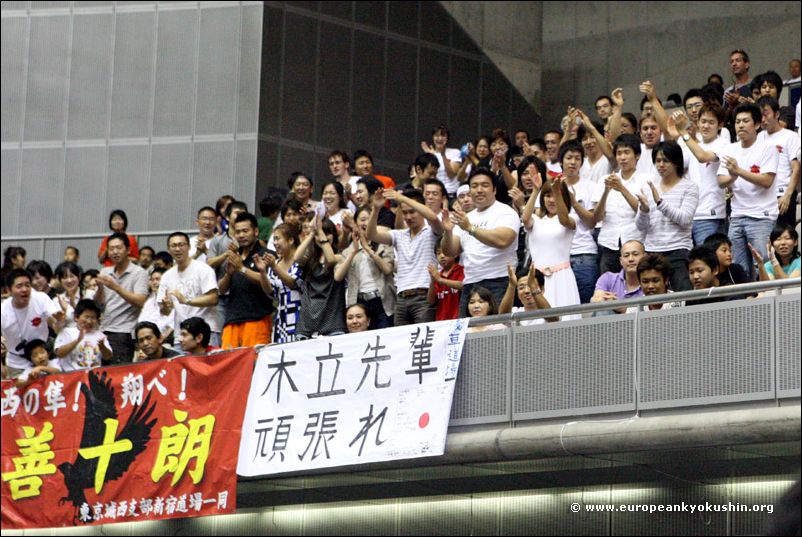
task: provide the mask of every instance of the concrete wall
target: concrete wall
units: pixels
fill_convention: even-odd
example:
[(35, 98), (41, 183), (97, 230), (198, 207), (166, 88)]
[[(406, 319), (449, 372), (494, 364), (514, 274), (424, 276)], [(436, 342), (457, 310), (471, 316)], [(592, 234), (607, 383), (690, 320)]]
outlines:
[(622, 86), (626, 101), (625, 111), (638, 112), (641, 95), (637, 88), (641, 80), (650, 79), (655, 83), (662, 98), (673, 92), (681, 93), (704, 83), (710, 73), (716, 72), (729, 79), (728, 57), (731, 50), (741, 48), (750, 53), (751, 65), (750, 73), (754, 75), (772, 69), (787, 79), (789, 60), (800, 56), (800, 2), (718, 2), (542, 2), (543, 43), (543, 86), (541, 110), (547, 128), (557, 126), (568, 105), (577, 104), (592, 116), (595, 97)]
[[(2, 2), (2, 235), (50, 235), (107, 232), (109, 210), (122, 207), (128, 214), (130, 231), (193, 228), (197, 209), (228, 193), (253, 204), (255, 188), (260, 52), (262, 37), (262, 3), (70, 2)], [(84, 258), (90, 268), (99, 239), (87, 243)], [(49, 261), (60, 258), (60, 245), (55, 242), (45, 255)]]
[(442, 5), (494, 63), (530, 104), (539, 110), (541, 95), (541, 76), (543, 64), (541, 23), (543, 10), (543, 2), (511, 2), (507, 1), (485, 2), (467, 2), (441, 1)]

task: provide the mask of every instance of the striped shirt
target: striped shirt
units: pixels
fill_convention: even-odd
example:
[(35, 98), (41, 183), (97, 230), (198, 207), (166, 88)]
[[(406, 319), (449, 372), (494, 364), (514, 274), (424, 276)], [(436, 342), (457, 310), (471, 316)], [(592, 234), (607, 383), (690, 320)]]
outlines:
[(644, 247), (649, 252), (666, 252), (682, 249), (689, 250), (693, 247), (692, 234), (692, 225), (699, 199), (699, 192), (696, 183), (684, 176), (669, 192), (661, 192), (661, 203), (657, 207), (650, 187), (643, 188), (649, 202), (650, 211), (644, 214), (639, 208), (636, 218), (636, 225), (638, 229), (646, 234)]
[(423, 288), (429, 288), (431, 278), (427, 268), (429, 264), (437, 265), (437, 260), (435, 252), (435, 246), (439, 236), (434, 233), (430, 226), (426, 225), (413, 239), (409, 229), (399, 230), (390, 230), (395, 256), (395, 280), (397, 293), (410, 289)]

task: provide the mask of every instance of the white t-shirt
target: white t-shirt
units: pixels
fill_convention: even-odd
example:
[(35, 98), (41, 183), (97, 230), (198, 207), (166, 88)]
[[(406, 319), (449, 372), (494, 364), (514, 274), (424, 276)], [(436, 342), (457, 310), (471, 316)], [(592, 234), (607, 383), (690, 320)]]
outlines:
[(579, 172), (582, 179), (586, 179), (593, 183), (594, 185), (601, 181), (612, 172), (612, 167), (609, 159), (603, 156), (594, 164), (591, 164), (588, 158), (585, 158)]
[[(723, 188), (719, 187), (717, 178), (719, 166), (719, 160), (706, 163), (699, 162), (686, 146), (684, 140), (678, 140), (684, 152), (690, 154), (687, 176), (697, 185), (699, 192), (699, 202), (693, 220), (722, 219), (726, 218), (726, 203)], [(699, 142), (700, 147), (704, 150), (720, 155), (728, 143), (719, 137), (709, 143)]]
[(798, 134), (788, 129), (781, 129), (773, 134), (769, 134), (766, 130), (762, 131), (758, 134), (758, 141), (768, 143), (776, 148), (778, 155), (778, 159), (777, 172), (774, 183), (776, 196), (780, 197), (784, 195), (789, 183), (792, 171), (791, 166), (791, 162), (796, 159), (800, 148), (800, 138)]
[[(436, 178), (444, 184), (448, 193), (454, 195), (461, 184), (455, 175), (454, 179), (449, 179), (445, 167), (444, 161), (441, 153), (435, 153), (436, 156), (439, 162), (439, 167)], [(445, 152), (447, 157), (452, 164), (458, 164), (462, 162), (462, 157), (459, 149), (450, 148), (446, 148)]]
[[(589, 254), (597, 254), (598, 250), (597, 245), (592, 235), (593, 229), (586, 226), (573, 208), (572, 208), (569, 214), (577, 221), (576, 231), (573, 238), (570, 255)], [(581, 176), (580, 180), (574, 185), (569, 187), (574, 193), (575, 198), (578, 203), (587, 210), (592, 210), (595, 205), (593, 201), (593, 194), (597, 185), (592, 180)], [(600, 160), (608, 160), (604, 158)]]
[[(19, 376), (16, 380), (23, 382), (27, 382), (31, 373), (36, 367), (32, 363), (28, 362), (28, 365)], [(60, 359), (54, 358), (49, 360), (47, 365), (60, 371), (63, 371)], [(49, 373), (44, 373), (44, 375), (49, 375)]]
[(655, 166), (652, 160), (652, 153), (653, 149), (647, 147), (645, 144), (641, 143), (641, 154), (637, 162), (636, 168), (636, 172), (640, 174), (645, 174), (656, 177), (659, 177)]
[(9, 367), (17, 369), (24, 369), (32, 363), (24, 357), (24, 348), (17, 350), (17, 346), (23, 341), (28, 342), (34, 339), (39, 339), (46, 342), (48, 338), (48, 328), (47, 319), (61, 310), (54, 303), (47, 294), (33, 290), (32, 289), (28, 307), (23, 309), (17, 309), (13, 307), (13, 298), (6, 299), (0, 308), (0, 323), (2, 327), (2, 334), (5, 338), (8, 352), (6, 359), (6, 363)]
[[(200, 235), (195, 235), (190, 237), (190, 244), (189, 255), (190, 257), (202, 262), (205, 263), (207, 262), (207, 253), (200, 254), (196, 259), (195, 256), (197, 249), (197, 240)], [(213, 236), (205, 241), (207, 252), (212, 240), (215, 237)]]
[[(94, 331), (86, 334), (71, 353), (61, 359), (61, 369), (66, 372), (80, 370), (86, 370), (101, 366), (102, 362), (101, 345), (110, 351), (112, 350), (105, 335), (99, 330)], [(79, 336), (80, 332), (77, 327), (66, 327), (60, 332), (55, 341), (54, 347), (57, 349), (75, 341)]]
[[(754, 184), (739, 176), (730, 186), (733, 194), (731, 202), (731, 218), (740, 217), (750, 217), (758, 219), (776, 219), (779, 214), (775, 191), (774, 182), (768, 189)], [(730, 144), (724, 148), (721, 156), (727, 155), (736, 159), (740, 168), (757, 173), (776, 173), (778, 164), (778, 154), (774, 146), (757, 140), (749, 148), (742, 148), (740, 141)], [(719, 176), (730, 177), (730, 173), (723, 164), (723, 157), (718, 172)]]
[[(618, 250), (620, 245), (630, 240), (638, 240), (643, 242), (643, 233), (638, 230), (635, 223), (636, 213), (619, 191), (611, 190), (608, 195), (605, 207), (605, 214), (604, 223), (598, 236), (598, 244), (612, 250)], [(656, 179), (652, 176), (635, 172), (628, 180), (621, 179), (624, 186), (635, 198), (644, 186), (648, 188), (647, 181)], [(595, 206), (601, 199), (605, 190), (605, 183), (602, 181), (596, 185), (592, 200)]]
[(465, 270), (464, 284), (473, 283), (483, 280), (508, 276), (507, 264), (517, 265), (517, 238), (521, 224), (519, 215), (510, 207), (497, 201), (483, 211), (476, 209), (466, 214), (471, 225), (475, 225), (477, 229), (492, 230), (499, 227), (509, 228), (515, 232), (516, 239), (507, 248), (499, 249), (486, 245), (459, 227), (454, 227), (454, 235), (460, 239), (462, 253), (460, 258)]
[(156, 296), (151, 294), (146, 301), (141, 311), (137, 322), (149, 321), (157, 325), (162, 335), (165, 336), (168, 328), (174, 330), (175, 328), (175, 309), (171, 310), (169, 315), (162, 315), (160, 309), (159, 305), (156, 301)]
[[(193, 260), (183, 272), (179, 272), (178, 267), (174, 266), (163, 274), (157, 295), (157, 302), (161, 302), (169, 290), (178, 289), (189, 300), (201, 296), (218, 287), (216, 277), (213, 269), (204, 263)], [(180, 304), (173, 296), (176, 315), (174, 330), (177, 335), (180, 330), (180, 323), (184, 320), (191, 317), (200, 317), (208, 323), (212, 332), (218, 332), (216, 307), (198, 307)]]
[(562, 163), (558, 162), (553, 163), (547, 160), (546, 165), (547, 171), (554, 175), (558, 175), (562, 173), (562, 169), (561, 164)]

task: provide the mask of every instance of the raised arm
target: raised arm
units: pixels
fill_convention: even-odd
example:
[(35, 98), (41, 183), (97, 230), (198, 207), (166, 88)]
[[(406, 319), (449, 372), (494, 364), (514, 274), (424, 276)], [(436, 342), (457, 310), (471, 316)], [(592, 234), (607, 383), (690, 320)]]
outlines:
[(624, 101), (622, 88), (615, 88), (611, 94), (611, 98), (613, 103), (613, 111), (611, 115), (608, 119), (607, 129), (611, 140), (614, 141), (621, 133), (621, 119), (623, 111)]
[(425, 205), (418, 202), (407, 197), (397, 190), (384, 190), (383, 195), (384, 199), (394, 200), (399, 204), (403, 203), (408, 205), (423, 216), (427, 221), (436, 235), (441, 235), (443, 232), (443, 227), (435, 212), (430, 209)]
[(672, 138), (668, 129), (668, 116), (657, 96), (655, 85), (650, 81), (646, 79), (639, 87), (640, 92), (646, 95), (647, 98), (653, 108), (653, 115), (661, 130), (667, 138)]
[(384, 204), (384, 199), (382, 189), (378, 189), (374, 195), (373, 204), (373, 209), (370, 216), (367, 227), (367, 236), (369, 240), (388, 245), (392, 245), (392, 236), (389, 231), (383, 228), (379, 230), (378, 223), (378, 214), (381, 208)]
[(578, 108), (574, 110), (575, 115), (580, 118), (586, 130), (593, 135), (602, 152), (607, 159), (614, 159), (613, 147), (609, 140), (601, 133), (596, 128), (588, 116)]
[(565, 202), (561, 189), (563, 182), (562, 176), (552, 179), (552, 195), (556, 201), (557, 209), (557, 214), (560, 224), (567, 229), (576, 230), (576, 222), (569, 214), (569, 209)]
[[(521, 218), (523, 224), (526, 230), (530, 230), (533, 224), (532, 220), (532, 216), (534, 212), (534, 206), (537, 198), (541, 190), (536, 188), (531, 194), (527, 202), (522, 211)], [(541, 184), (541, 189), (543, 186)]]
[[(690, 136), (686, 142), (686, 145), (698, 162), (702, 163), (717, 162), (718, 160), (718, 155), (712, 151), (708, 151), (702, 148), (693, 136)], [(684, 112), (678, 110), (672, 114), (672, 118), (680, 135), (684, 137), (688, 132), (689, 121)]]

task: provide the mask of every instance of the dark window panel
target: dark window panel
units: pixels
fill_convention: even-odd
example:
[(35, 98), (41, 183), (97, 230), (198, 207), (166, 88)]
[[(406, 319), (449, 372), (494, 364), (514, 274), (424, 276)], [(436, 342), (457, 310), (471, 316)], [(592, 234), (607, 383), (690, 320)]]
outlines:
[(389, 60), (387, 68), (386, 100), (385, 159), (400, 162), (404, 162), (414, 159), (416, 152), (414, 140), (415, 134), (415, 90), (417, 55), (417, 49), (413, 45), (391, 40), (388, 44), (388, 56)]
[(482, 81), (482, 104), (481, 127), (483, 132), (489, 133), (495, 128), (502, 128), (509, 131), (510, 83), (496, 67), (489, 63), (484, 63)]
[(353, 2), (339, 1), (325, 1), (321, 3), (321, 13), (331, 16), (351, 21), (353, 17)]
[(419, 2), (415, 1), (390, 1), (389, 6), (388, 29), (392, 32), (415, 38), (418, 38), (419, 10)]
[(387, 2), (365, 1), (355, 2), (355, 9), (354, 18), (355, 22), (377, 28), (377, 29), (386, 30), (386, 8)]
[(450, 111), (449, 126), (451, 130), (450, 146), (459, 147), (467, 141), (472, 141), (480, 134), (479, 123), (479, 112), (480, 64), (476, 61), (455, 56), (451, 56), (450, 95)]
[(421, 24), (420, 39), (446, 46), (450, 46), (450, 31), (452, 18), (438, 2), (421, 2)]
[(421, 46), (420, 53), (420, 75), (418, 132), (421, 139), (430, 140), (432, 128), (437, 125), (448, 123), (448, 83), (447, 79), (448, 73), (448, 55)]
[(310, 151), (282, 146), (279, 148), (280, 156), (280, 160), (278, 185), (286, 187), (286, 182), (291, 173), (298, 171), (312, 176), (317, 189), (317, 183), (323, 179), (314, 176), (315, 162), (315, 154)]
[(512, 91), (512, 108), (511, 127), (513, 130), (522, 129), (527, 130), (531, 138), (542, 128), (540, 119), (530, 104), (515, 90)]
[(278, 147), (276, 143), (259, 140), (257, 150), (255, 199), (257, 202), (266, 196), (268, 187), (275, 186), (286, 187), (286, 177), (278, 176), (277, 171)]
[(456, 21), (452, 21), (452, 47), (455, 49), (474, 54), (482, 54), (482, 52), (467, 33), (464, 31)]
[(281, 78), (281, 41), (283, 25), (283, 10), (265, 6), (263, 11), (262, 50), (262, 56), (259, 109), (259, 132), (270, 135), (278, 135), (279, 115), (279, 90)]
[(383, 91), (384, 39), (376, 36), (357, 31), (354, 35), (355, 42), (354, 51), (354, 79), (352, 121), (352, 144), (351, 151), (358, 149), (366, 149), (371, 152), (374, 158), (382, 158), (382, 125)]
[(313, 1), (287, 1), (286, 4), (288, 5), (305, 9), (312, 11), (318, 11), (319, 7), (319, 2)]
[(313, 141), (314, 124), (315, 79), (317, 36), (317, 20), (287, 12), (286, 23), (285, 54), (282, 117), (282, 126), (281, 137), (290, 139), (309, 142)]
[(338, 148), (347, 152), (351, 151), (349, 117), (349, 81), (351, 65), (351, 30), (345, 27), (324, 22), (321, 26), (321, 38), (317, 128), (317, 145), (325, 147)]

